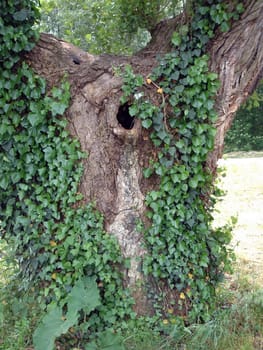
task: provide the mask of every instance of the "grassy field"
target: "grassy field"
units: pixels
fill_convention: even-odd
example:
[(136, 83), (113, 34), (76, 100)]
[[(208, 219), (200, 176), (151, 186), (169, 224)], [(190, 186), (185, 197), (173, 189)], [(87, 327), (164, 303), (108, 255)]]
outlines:
[[(170, 334), (164, 336), (142, 322), (130, 326), (124, 335), (123, 344), (126, 350), (263, 350), (263, 175), (263, 153), (249, 154), (232, 154), (220, 161), (220, 166), (225, 168), (226, 176), (222, 178), (221, 187), (226, 193), (222, 200), (217, 206), (215, 216), (217, 225), (225, 224), (232, 216), (237, 217), (237, 223), (234, 230), (233, 243), (237, 256), (235, 272), (232, 276), (226, 276), (226, 280), (217, 291), (217, 311), (211, 320), (204, 324), (196, 324), (186, 328), (174, 326)], [(0, 350), (33, 350), (31, 337), (39, 316), (39, 308), (29, 296), (22, 296), (17, 293), (16, 281), (12, 281), (12, 270), (9, 265), (0, 259)], [(10, 281), (11, 288), (6, 289), (6, 281)], [(69, 350), (84, 350), (75, 348)], [(116, 350), (111, 347), (109, 350)], [(30, 306), (26, 307), (27, 302)]]
[(234, 229), (233, 241), (232, 243), (235, 248), (236, 253), (240, 260), (246, 263), (246, 268), (253, 271), (254, 279), (263, 286), (263, 152), (252, 152), (248, 153), (233, 153), (218, 162), (221, 167), (225, 168), (225, 177), (221, 177), (222, 181), (220, 186), (226, 193), (222, 201), (218, 203), (217, 208), (219, 211), (216, 215), (216, 222), (223, 225), (232, 216), (237, 217), (237, 223)]

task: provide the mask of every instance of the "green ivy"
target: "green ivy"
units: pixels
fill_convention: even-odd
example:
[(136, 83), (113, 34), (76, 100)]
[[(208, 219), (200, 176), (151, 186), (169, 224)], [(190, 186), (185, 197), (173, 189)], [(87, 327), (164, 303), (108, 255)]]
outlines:
[[(0, 163), (0, 235), (14, 250), (22, 279), (21, 288), (28, 289), (33, 286), (41, 293), (40, 301), (57, 305), (55, 319), (60, 314), (67, 296), (75, 292), (83, 278), (93, 278), (99, 291), (101, 302), (93, 311), (81, 310), (81, 318), (76, 316), (80, 308), (74, 311), (75, 337), (87, 336), (100, 331), (131, 315), (132, 299), (122, 285), (122, 276), (119, 266), (124, 263), (116, 239), (103, 230), (103, 217), (96, 210), (93, 204), (82, 206), (78, 187), (82, 173), (81, 160), (85, 157), (77, 140), (72, 139), (66, 130), (67, 122), (62, 116), (69, 105), (70, 87), (65, 77), (60, 86), (47, 93), (45, 81), (36, 75), (28, 65), (21, 60), (25, 52), (31, 50), (39, 34), (32, 28), (39, 17), (36, 0), (8, 0), (0, 3)], [(213, 147), (215, 131), (212, 125), (216, 118), (213, 106), (218, 84), (216, 74), (209, 72), (206, 45), (218, 28), (226, 32), (230, 27), (231, 23), (244, 8), (237, 2), (235, 12), (229, 12), (227, 5), (221, 1), (199, 1), (194, 6), (191, 24), (182, 26), (172, 37), (174, 50), (162, 58), (159, 65), (147, 80), (146, 84), (156, 90), (159, 105), (145, 99), (143, 93), (144, 79), (134, 74), (130, 68), (126, 69), (122, 101), (134, 99), (129, 113), (140, 118), (144, 127), (151, 130), (151, 140), (158, 150), (158, 161), (152, 160), (143, 174), (148, 178), (154, 173), (160, 177), (160, 188), (147, 194), (146, 201), (149, 208), (148, 216), (152, 222), (151, 227), (144, 230), (146, 244), (149, 254), (144, 260), (143, 271), (160, 282), (164, 279), (168, 280), (170, 287), (178, 291), (178, 304), (174, 309), (187, 313), (190, 320), (199, 316), (205, 318), (209, 308), (213, 303), (214, 289), (230, 264), (228, 245), (231, 236), (229, 228), (212, 229), (212, 210), (214, 199), (209, 195), (216, 192), (212, 184), (212, 178), (205, 166), (206, 155)], [(60, 332), (52, 334), (53, 339), (68, 328), (63, 324)], [(102, 346), (103, 338), (101, 344), (94, 342), (93, 347)]]
[(102, 215), (96, 211), (93, 204), (81, 206), (82, 195), (77, 192), (82, 174), (81, 160), (86, 156), (80, 149), (79, 142), (71, 137), (66, 129), (67, 121), (62, 117), (69, 104), (70, 94), (70, 86), (65, 77), (60, 86), (54, 88), (47, 93), (45, 80), (34, 73), (28, 65), (21, 60), (25, 51), (31, 50), (38, 35), (32, 28), (39, 15), (34, 1), (1, 1), (0, 36), (0, 152), (0, 228), (1, 236), (13, 249), (20, 270), (21, 288), (28, 289), (34, 287), (40, 292), (40, 302), (61, 304), (65, 297), (82, 277), (91, 277), (95, 279), (99, 289), (102, 302), (89, 316), (89, 322), (84, 322), (85, 318), (81, 319), (76, 332), (89, 334), (95, 331), (100, 331), (120, 320), (124, 319), (131, 311), (132, 300), (122, 285), (122, 276), (119, 266), (123, 263), (118, 243), (115, 238), (104, 231)]
[[(148, 168), (143, 171), (146, 179), (156, 173), (160, 178), (159, 188), (146, 194), (146, 203), (149, 209), (147, 215), (151, 222), (150, 228), (144, 228), (145, 243), (149, 253), (144, 259), (143, 266), (144, 274), (152, 276), (160, 284), (164, 280), (168, 281), (170, 288), (178, 292), (178, 300), (171, 307), (172, 312), (187, 315), (189, 321), (208, 318), (214, 303), (215, 289), (226, 271), (230, 271), (233, 254), (228, 245), (231, 239), (231, 226), (214, 229), (212, 225), (213, 219), (212, 212), (218, 190), (213, 185), (213, 178), (205, 164), (209, 152), (213, 149), (215, 133), (214, 123), (217, 117), (214, 108), (214, 99), (219, 86), (217, 75), (208, 69), (209, 57), (206, 53), (206, 45), (217, 30), (228, 31), (232, 22), (243, 10), (242, 4), (236, 3), (236, 12), (228, 12), (227, 4), (220, 1), (207, 1), (199, 0), (193, 5), (191, 23), (182, 26), (172, 35), (173, 50), (160, 59), (159, 64), (145, 81), (133, 73), (130, 67), (125, 69), (122, 103), (128, 100), (134, 102), (130, 108), (130, 114), (141, 119), (143, 127), (151, 131), (151, 140), (158, 150), (158, 160), (151, 160)], [(144, 98), (144, 84), (155, 91), (155, 103)], [(160, 100), (158, 106), (156, 100)]]

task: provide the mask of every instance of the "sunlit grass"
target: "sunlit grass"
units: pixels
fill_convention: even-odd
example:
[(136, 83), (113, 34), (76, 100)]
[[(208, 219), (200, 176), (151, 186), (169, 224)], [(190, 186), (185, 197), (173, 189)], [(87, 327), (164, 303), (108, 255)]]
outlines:
[(127, 350), (159, 350), (163, 349), (170, 350), (263, 350), (263, 288), (255, 284), (251, 283), (251, 275), (246, 273), (243, 265), (236, 267), (236, 271), (233, 277), (228, 277), (217, 293), (218, 308), (209, 322), (202, 324), (196, 324), (183, 328), (172, 331), (170, 336), (165, 336), (160, 333), (159, 334), (146, 327), (143, 330), (139, 328), (131, 330), (131, 334), (127, 336), (125, 342)]
[[(263, 350), (263, 288), (253, 282), (253, 272), (250, 268), (249, 271), (245, 262), (239, 262), (235, 268), (235, 272), (233, 276), (228, 276), (217, 292), (217, 301), (218, 307), (216, 312), (208, 323), (200, 324), (196, 324), (186, 327), (175, 328), (170, 328), (171, 334), (165, 334), (141, 321), (137, 323), (134, 321), (129, 327), (124, 334), (124, 345), (127, 350), (221, 350)], [(0, 350), (21, 350), (32, 349), (32, 333), (39, 317), (37, 305), (29, 295), (20, 295), (15, 288), (15, 284), (13, 281), (13, 287), (5, 288), (1, 288), (0, 297)], [(31, 306), (25, 306), (29, 301)]]

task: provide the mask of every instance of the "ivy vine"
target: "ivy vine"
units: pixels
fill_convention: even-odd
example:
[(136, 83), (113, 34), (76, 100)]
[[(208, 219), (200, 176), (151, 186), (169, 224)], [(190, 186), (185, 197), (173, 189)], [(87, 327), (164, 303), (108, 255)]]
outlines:
[[(215, 288), (222, 279), (225, 272), (230, 271), (233, 254), (228, 246), (231, 239), (231, 226), (216, 229), (212, 227), (213, 218), (212, 211), (218, 191), (213, 184), (213, 178), (206, 166), (207, 155), (213, 148), (216, 129), (212, 126), (217, 117), (214, 108), (214, 99), (219, 86), (217, 74), (209, 71), (209, 57), (206, 53), (206, 45), (217, 30), (228, 31), (232, 20), (237, 19), (243, 8), (242, 3), (237, 3), (234, 12), (229, 12), (228, 5), (220, 1), (208, 1), (200, 0), (195, 2), (191, 15), (191, 22), (182, 26), (172, 36), (173, 50), (160, 59), (159, 64), (147, 78), (134, 74), (130, 66), (125, 69), (122, 102), (133, 100), (130, 110), (130, 115), (140, 118), (143, 127), (151, 131), (151, 140), (158, 150), (158, 159), (152, 159), (148, 168), (144, 169), (144, 177), (149, 178), (153, 173), (160, 177), (159, 188), (146, 194), (146, 203), (149, 209), (147, 214), (152, 223), (150, 228), (144, 228), (145, 243), (149, 253), (144, 259), (143, 266), (144, 273), (151, 276), (162, 284), (162, 280), (167, 280), (170, 287), (178, 292), (178, 300), (169, 306), (170, 314), (180, 314), (187, 318), (190, 322), (197, 319), (207, 319), (214, 305)], [(154, 102), (145, 97), (144, 90), (147, 86), (155, 91)]]
[[(67, 122), (63, 115), (69, 103), (70, 87), (65, 77), (60, 86), (47, 91), (44, 79), (36, 75), (21, 58), (25, 52), (31, 50), (39, 34), (32, 28), (39, 15), (36, 1), (20, 0), (1, 1), (0, 8), (0, 85), (0, 228), (1, 238), (12, 246), (23, 278), (22, 288), (36, 287), (42, 291), (41, 299), (47, 304), (54, 302), (61, 306), (66, 297), (84, 277), (93, 278), (100, 292), (101, 304), (87, 316), (84, 309), (75, 330), (83, 334), (104, 329), (131, 314), (132, 299), (122, 285), (122, 276), (119, 267), (123, 262), (117, 241), (103, 230), (103, 216), (96, 211), (94, 205), (81, 206), (78, 186), (82, 173), (81, 160), (85, 157), (77, 140), (72, 139), (66, 130)], [(208, 152), (213, 148), (215, 130), (212, 123), (217, 119), (214, 109), (214, 98), (218, 88), (217, 76), (208, 69), (209, 58), (206, 53), (206, 45), (217, 30), (227, 31), (243, 10), (242, 4), (237, 2), (233, 12), (224, 1), (197, 0), (190, 14), (191, 21), (180, 28), (172, 37), (174, 50), (160, 59), (159, 65), (146, 80), (140, 76), (136, 76), (128, 66), (124, 75), (123, 102), (133, 97), (134, 102), (130, 109), (130, 115), (140, 118), (144, 127), (151, 130), (151, 140), (158, 150), (158, 159), (153, 159), (143, 174), (147, 179), (154, 173), (160, 177), (160, 187), (147, 195), (148, 215), (153, 225), (144, 229), (145, 243), (149, 253), (143, 261), (143, 272), (159, 281), (168, 280), (170, 287), (178, 292), (178, 299), (169, 309), (169, 314), (177, 313), (188, 314), (189, 321), (201, 317), (205, 319), (214, 300), (215, 287), (230, 266), (231, 252), (227, 246), (231, 238), (230, 228), (226, 227), (215, 230), (212, 226), (212, 211), (214, 200), (210, 193), (216, 194), (211, 175), (205, 165)], [(143, 97), (143, 85), (154, 90), (158, 97), (159, 104)]]
[(102, 302), (94, 312), (84, 315), (75, 330), (87, 333), (101, 330), (130, 315), (132, 301), (127, 291), (123, 289), (121, 272), (119, 266), (123, 263), (118, 244), (115, 238), (104, 231), (102, 215), (96, 211), (94, 205), (80, 206), (79, 201), (83, 197), (77, 192), (82, 172), (81, 160), (86, 156), (80, 149), (79, 142), (71, 137), (66, 129), (67, 122), (63, 115), (69, 104), (70, 94), (70, 86), (65, 77), (60, 86), (48, 91), (44, 79), (36, 75), (32, 70), (21, 58), (25, 52), (32, 49), (39, 35), (32, 28), (39, 15), (35, 1), (21, 0), (1, 1), (0, 10), (0, 114), (1, 118), (0, 129), (0, 235), (12, 248), (20, 269), (21, 288), (28, 289), (35, 286), (42, 296), (38, 300), (45, 305), (53, 302), (63, 306), (63, 301), (77, 282), (85, 277), (94, 277), (100, 292)]

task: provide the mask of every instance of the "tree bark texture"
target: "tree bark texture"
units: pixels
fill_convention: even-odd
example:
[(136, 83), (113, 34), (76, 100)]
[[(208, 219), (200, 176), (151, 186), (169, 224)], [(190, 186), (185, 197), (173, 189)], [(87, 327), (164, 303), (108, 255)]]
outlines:
[(223, 152), (225, 134), (230, 127), (236, 112), (241, 105), (252, 93), (263, 76), (263, 1), (259, 0), (253, 0), (248, 2), (247, 8), (242, 16), (241, 20), (235, 23), (231, 31), (218, 36), (214, 41), (209, 49), (210, 57), (210, 69), (218, 74), (220, 82), (220, 88), (217, 95), (216, 102), (216, 107), (218, 118), (216, 124), (217, 133), (216, 136), (214, 150), (210, 155), (208, 159), (208, 166), (214, 172), (216, 169), (217, 160), (222, 156)]
[[(145, 253), (143, 238), (136, 228), (137, 220), (144, 217), (145, 208), (144, 199), (147, 192), (158, 185), (158, 178), (154, 176), (147, 180), (142, 177), (142, 169), (148, 166), (150, 158), (155, 158), (156, 152), (149, 138), (149, 131), (142, 128), (139, 120), (135, 120), (134, 127), (129, 130), (122, 127), (117, 120), (117, 115), (120, 105), (120, 98), (122, 94), (122, 79), (115, 73), (115, 69), (130, 64), (138, 72), (147, 77), (156, 63), (155, 56), (160, 52), (166, 52), (169, 48), (170, 38), (177, 23), (173, 20), (162, 22), (153, 33), (154, 37), (148, 47), (132, 57), (121, 57), (108, 55), (94, 56), (48, 34), (42, 34), (37, 45), (26, 57), (27, 61), (37, 73), (46, 79), (49, 88), (58, 84), (66, 73), (71, 84), (71, 102), (67, 114), (71, 135), (79, 139), (82, 150), (87, 152), (88, 156), (84, 163), (84, 173), (80, 187), (86, 202), (95, 201), (97, 207), (105, 216), (105, 229), (117, 237), (123, 256), (131, 259), (131, 266), (127, 273), (126, 285), (132, 288), (137, 299), (135, 310), (143, 314), (149, 307), (143, 291), (138, 286), (143, 277), (140, 271), (140, 259)], [(210, 62), (211, 70), (218, 73), (221, 85), (216, 98), (216, 107), (218, 114), (218, 119), (216, 124), (217, 132), (214, 150), (209, 156), (207, 163), (210, 169), (215, 173), (217, 160), (222, 154), (225, 133), (230, 126), (236, 111), (242, 103), (255, 88), (262, 75), (263, 35), (263, 2), (252, 0), (239, 21), (235, 23), (230, 32), (219, 34), (209, 46)]]

